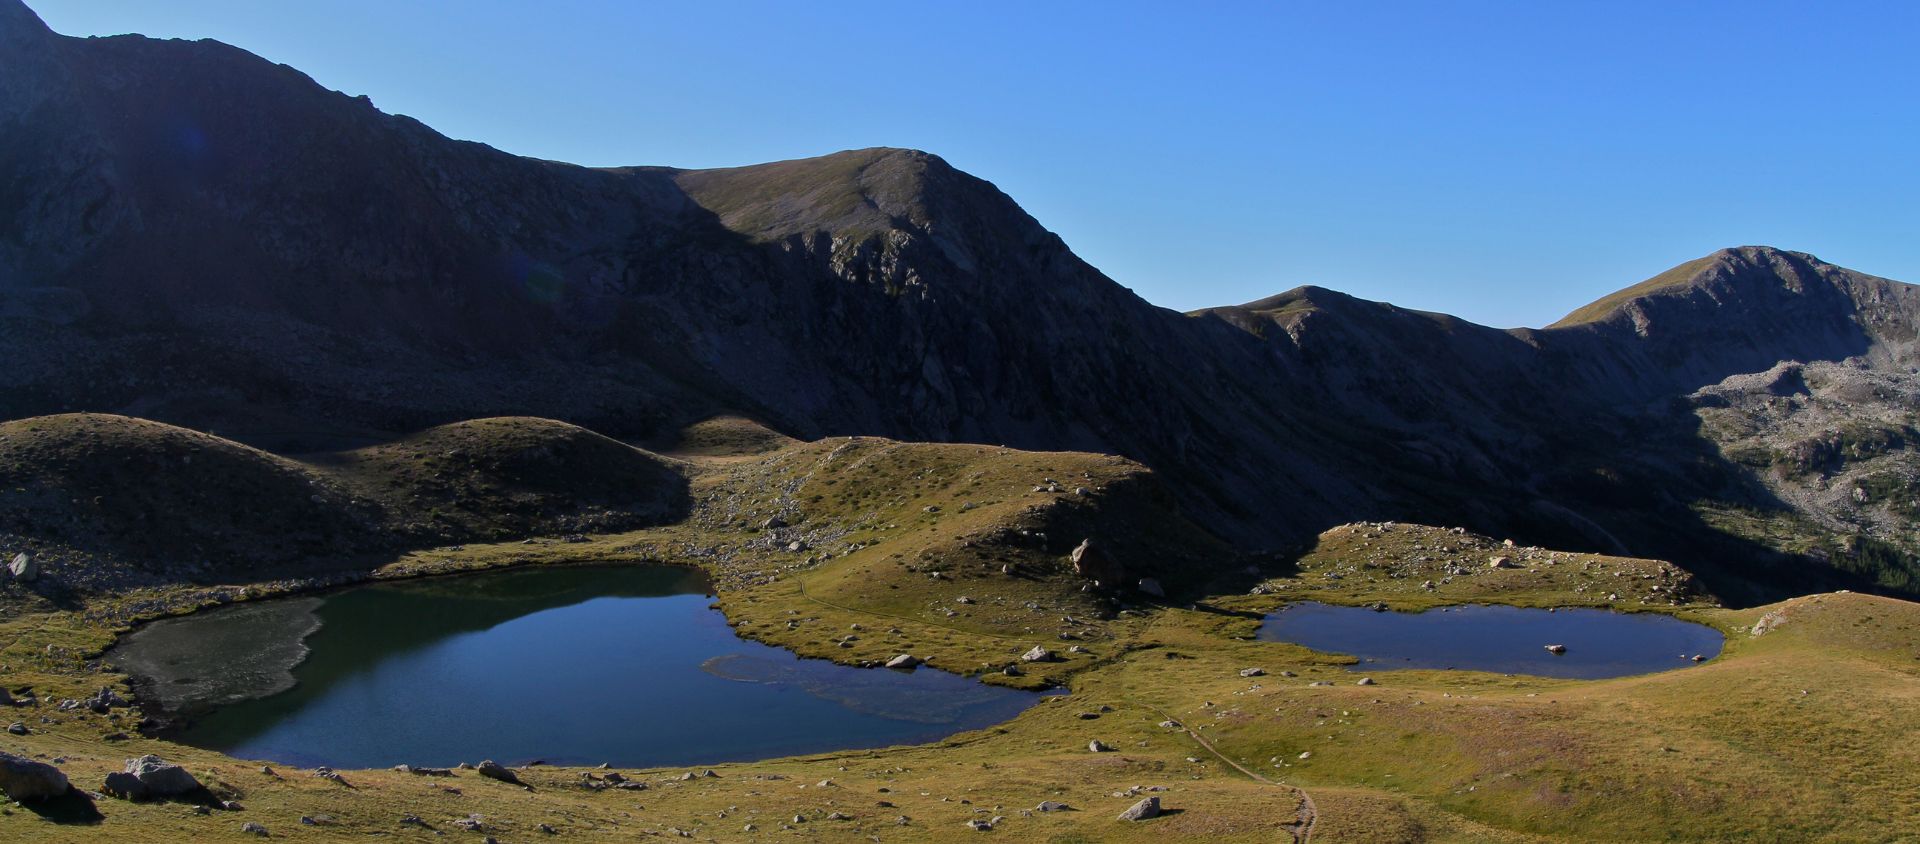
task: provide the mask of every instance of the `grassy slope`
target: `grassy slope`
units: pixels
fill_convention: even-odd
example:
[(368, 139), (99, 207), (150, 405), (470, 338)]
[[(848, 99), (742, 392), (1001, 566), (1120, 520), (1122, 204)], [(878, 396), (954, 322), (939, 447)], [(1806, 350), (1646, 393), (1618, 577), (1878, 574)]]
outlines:
[[(999, 727), (933, 745), (716, 767), (719, 778), (677, 782), (679, 771), (629, 772), (655, 784), (644, 793), (579, 789), (583, 770), (531, 769), (529, 793), (463, 773), (446, 782), (381, 771), (347, 772), (350, 789), (293, 769), (269, 777), (252, 764), (140, 737), (108, 742), (133, 716), (20, 711), (35, 733), (0, 737), (0, 747), (65, 758), (62, 767), (89, 788), (124, 758), (151, 750), (186, 764), (234, 794), (247, 810), (196, 817), (179, 805), (99, 801), (108, 819), (97, 826), (52, 826), (17, 806), (0, 815), (0, 840), (222, 840), (253, 820), (286, 837), (432, 836), (398, 821), (409, 812), (456, 836), (449, 822), (477, 811), (502, 841), (528, 840), (539, 822), (579, 840), (629, 840), (636, 831), (689, 830), (697, 840), (942, 840), (970, 835), (965, 819), (1007, 815), (997, 833), (1040, 842), (1166, 839), (1287, 840), (1305, 786), (1318, 810), (1314, 841), (1885, 840), (1920, 823), (1920, 769), (1907, 736), (1920, 726), (1920, 606), (1844, 593), (1733, 613), (1686, 589), (1683, 574), (1662, 563), (1505, 548), (1485, 538), (1411, 526), (1357, 525), (1331, 531), (1294, 566), (1276, 562), (1251, 595), (1217, 548), (1168, 510), (1141, 468), (1116, 458), (860, 439), (789, 445), (695, 464), (690, 517), (674, 524), (571, 543), (549, 540), (439, 548), (395, 556), (379, 572), (390, 577), (500, 565), (619, 559), (698, 564), (714, 574), (723, 608), (744, 633), (811, 654), (859, 663), (911, 651), (957, 671), (999, 665), (1034, 643), (1089, 649), (1042, 672), (1074, 690)], [(1247, 639), (1258, 613), (1287, 598), (1407, 606), (1492, 600), (1539, 605), (1605, 604), (1682, 614), (1730, 632), (1727, 653), (1704, 667), (1590, 683), (1431, 670), (1381, 673), (1377, 687), (1356, 686), (1341, 657)], [(111, 639), (113, 610), (192, 605), (211, 591), (183, 584), (101, 599), (77, 613), (9, 587), (0, 632), (0, 675), (54, 698), (77, 696), (118, 678), (89, 670), (85, 658)], [(1120, 606), (1081, 592), (1063, 556), (1086, 533), (1106, 540), (1142, 571), (1200, 566), (1162, 556), (1196, 546), (1214, 558), (1202, 576), (1170, 581), (1180, 604)], [(1113, 796), (1135, 785), (1157, 785), (1177, 815), (1149, 824), (1120, 824), (1112, 816), (1137, 798)], [(1768, 612), (1786, 620), (1759, 638), (1743, 631)], [(1083, 811), (1021, 816), (1045, 798)], [(1223, 763), (1199, 739), (1269, 781), (1259, 782)], [(1527, 568), (1485, 569), (1493, 554), (1518, 558)], [(1445, 564), (1485, 568), (1443, 583)], [(297, 818), (324, 814), (333, 825), (301, 826)], [(1033, 492), (1049, 476), (1066, 491)], [(1265, 667), (1267, 677), (1240, 678), (1246, 666)], [(1095, 737), (1120, 750), (1087, 753)], [(1161, 728), (1169, 715), (1195, 731)]]
[(439, 542), (523, 535), (534, 530), (557, 532), (627, 529), (679, 519), (687, 508), (684, 465), (565, 423), (527, 418), (482, 419), (434, 428), (396, 442), (347, 452), (283, 457), (175, 426), (107, 414), (68, 414), (0, 423), (0, 551), (31, 551), (66, 582), (98, 589), (182, 579), (226, 584), (355, 567), (361, 558)]
[(1678, 265), (1642, 282), (1615, 292), (1575, 310), (1548, 328), (1564, 328), (1601, 321), (1611, 315), (1621, 306), (1632, 300), (1683, 287), (1691, 282), (1697, 274), (1720, 259), (1718, 253)]

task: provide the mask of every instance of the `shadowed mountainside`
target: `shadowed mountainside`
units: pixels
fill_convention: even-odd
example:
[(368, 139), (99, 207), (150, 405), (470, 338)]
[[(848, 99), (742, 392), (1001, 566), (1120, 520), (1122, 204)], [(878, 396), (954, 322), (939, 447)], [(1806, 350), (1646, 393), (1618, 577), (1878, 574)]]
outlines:
[[(1846, 518), (1845, 503), (1791, 489), (1728, 457), (1696, 411), (1694, 392), (1787, 361), (1826, 361), (1906, 383), (1914, 354), (1916, 289), (1764, 246), (1722, 250), (1595, 303), (1547, 329), (1497, 330), (1309, 287), (1241, 306), (1179, 314), (1150, 305), (1081, 260), (998, 189), (923, 152), (879, 148), (734, 169), (587, 168), (508, 155), (322, 88), (297, 71), (216, 42), (56, 36), (16, 0), (0, 6), (0, 355), (0, 418), (97, 410), (146, 417), (286, 450), (324, 450), (473, 417), (549, 416), (626, 439), (657, 441), (698, 420), (738, 413), (800, 438), (850, 434), (1118, 453), (1151, 465), (1199, 522), (1246, 548), (1283, 548), (1333, 524), (1373, 518), (1456, 524), (1542, 544), (1680, 559), (1734, 600), (1837, 585), (1911, 590), (1915, 543), (1897, 523)], [(1819, 526), (1791, 543), (1774, 540), (1781, 520)]]

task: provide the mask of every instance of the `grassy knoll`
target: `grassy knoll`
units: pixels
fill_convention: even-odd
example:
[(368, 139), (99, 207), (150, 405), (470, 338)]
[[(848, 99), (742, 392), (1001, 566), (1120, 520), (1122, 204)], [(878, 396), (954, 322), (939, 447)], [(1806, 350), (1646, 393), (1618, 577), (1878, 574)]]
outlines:
[[(63, 711), (46, 704), (0, 711), (28, 727), (27, 735), (0, 735), (0, 748), (52, 760), (88, 790), (126, 758), (150, 751), (187, 766), (243, 810), (195, 814), (187, 804), (94, 800), (104, 819), (88, 825), (51, 823), (31, 806), (0, 805), (0, 841), (251, 840), (240, 824), (262, 823), (275, 838), (515, 841), (560, 840), (946, 840), (979, 835), (964, 823), (1002, 817), (992, 835), (1023, 841), (1149, 841), (1891, 841), (1920, 826), (1920, 754), (1907, 738), (1920, 728), (1920, 605), (1841, 592), (1740, 611), (1724, 610), (1667, 563), (1528, 549), (1445, 529), (1368, 523), (1332, 529), (1295, 559), (1239, 560), (1183, 520), (1141, 467), (1118, 458), (854, 438), (795, 444), (746, 434), (731, 425), (688, 438), (684, 518), (633, 530), (425, 548), (352, 564), (347, 577), (406, 577), (502, 566), (629, 560), (700, 566), (714, 579), (718, 603), (742, 634), (813, 655), (861, 665), (906, 652), (997, 683), (1071, 688), (1003, 725), (927, 745), (713, 766), (716, 776), (682, 780), (685, 770), (622, 771), (648, 790), (591, 789), (601, 770), (536, 767), (520, 772), (528, 791), (458, 771), (449, 779), (383, 771), (342, 771), (345, 783), (141, 737), (129, 709)], [(1346, 657), (1249, 639), (1260, 613), (1298, 598), (1409, 609), (1473, 601), (1679, 613), (1730, 634), (1721, 658), (1674, 672), (1601, 681), (1568, 681), (1472, 672), (1389, 671), (1360, 687)], [(8, 585), (0, 602), (0, 678), (51, 703), (123, 681), (92, 658), (134, 619), (315, 585), (301, 570), (266, 567), (219, 579), (193, 574), (88, 594)], [(1067, 553), (1092, 536), (1134, 575), (1163, 580), (1169, 600), (1083, 589)], [(1114, 814), (1150, 793), (1178, 812), (1146, 824), (1118, 822)], [(1064, 659), (1000, 673), (1034, 644), (1055, 649)], [(362, 461), (342, 483), (382, 484), (380, 462)], [(1032, 812), (1043, 799), (1069, 804), (1071, 812)], [(478, 813), (479, 832), (452, 825)], [(380, 500), (404, 511), (408, 495)]]

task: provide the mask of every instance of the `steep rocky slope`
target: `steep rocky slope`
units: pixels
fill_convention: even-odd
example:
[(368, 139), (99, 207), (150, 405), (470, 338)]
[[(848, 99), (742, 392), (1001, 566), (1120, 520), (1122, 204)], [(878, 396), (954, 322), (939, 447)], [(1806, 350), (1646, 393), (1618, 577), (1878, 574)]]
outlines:
[(1002, 192), (924, 152), (876, 149), (727, 170), (595, 169), (522, 158), (452, 139), (225, 44), (121, 37), (78, 40), (52, 34), (18, 0), (0, 0), (0, 313), (0, 418), (80, 410), (129, 413), (283, 449), (335, 450), (476, 416), (556, 417), (622, 438), (656, 442), (696, 420), (737, 413), (799, 438), (852, 434), (1118, 453), (1151, 465), (1199, 522), (1246, 548), (1283, 548), (1330, 525), (1370, 518), (1449, 523), (1553, 545), (1682, 559), (1736, 599), (1829, 585), (1895, 585), (1915, 561), (1907, 552), (1846, 560), (1736, 528), (1715, 514), (1747, 510), (1831, 525), (1825, 505), (1781, 492), (1702, 433), (1690, 393), (1786, 361), (1847, 361), (1904, 384), (1920, 305), (1913, 288), (1770, 248), (1730, 249), (1678, 267), (1543, 329), (1502, 331), (1308, 287), (1257, 303), (1182, 315), (1151, 306), (1085, 263)]

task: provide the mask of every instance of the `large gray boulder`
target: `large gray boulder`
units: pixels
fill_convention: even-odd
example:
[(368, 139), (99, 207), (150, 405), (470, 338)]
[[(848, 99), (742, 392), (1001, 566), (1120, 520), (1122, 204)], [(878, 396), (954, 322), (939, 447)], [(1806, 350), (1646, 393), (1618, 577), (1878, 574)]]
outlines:
[(157, 799), (181, 796), (201, 789), (203, 785), (187, 770), (153, 755), (147, 755), (128, 760), (123, 771), (110, 774), (104, 779), (103, 790), (112, 795), (132, 800)]
[(1041, 646), (1036, 645), (1031, 649), (1023, 654), (1020, 658), (1022, 662), (1050, 662), (1055, 661), (1056, 657), (1053, 652)]
[(38, 574), (38, 566), (28, 552), (20, 552), (14, 556), (8, 567), (8, 572), (14, 580), (25, 583), (34, 581)]
[(1070, 559), (1075, 573), (1085, 579), (1092, 581), (1098, 586), (1115, 587), (1124, 582), (1126, 578), (1125, 568), (1091, 538), (1086, 538), (1071, 551)]
[(492, 760), (484, 760), (476, 766), (476, 770), (479, 775), (515, 785), (523, 785), (514, 772)]
[(0, 752), (0, 788), (9, 798), (23, 803), (60, 797), (68, 792), (70, 785), (66, 775), (54, 766), (23, 757)]
[(1158, 817), (1161, 813), (1159, 797), (1148, 797), (1141, 800), (1120, 814), (1117, 819), (1124, 821), (1139, 821)]

